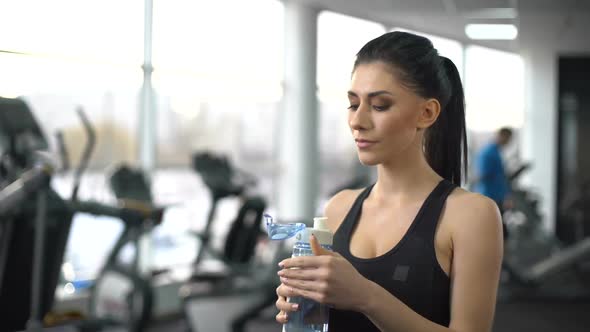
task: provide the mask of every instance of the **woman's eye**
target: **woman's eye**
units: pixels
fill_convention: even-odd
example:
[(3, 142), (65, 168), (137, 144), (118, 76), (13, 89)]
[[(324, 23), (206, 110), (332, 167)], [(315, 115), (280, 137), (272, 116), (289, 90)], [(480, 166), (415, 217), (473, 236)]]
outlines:
[(373, 105), (373, 108), (377, 111), (387, 111), (385, 110), (389, 109), (390, 105), (382, 105), (384, 106), (377, 105)]
[(357, 110), (359, 105), (351, 105), (347, 108), (350, 110), (354, 110), (355, 111)]

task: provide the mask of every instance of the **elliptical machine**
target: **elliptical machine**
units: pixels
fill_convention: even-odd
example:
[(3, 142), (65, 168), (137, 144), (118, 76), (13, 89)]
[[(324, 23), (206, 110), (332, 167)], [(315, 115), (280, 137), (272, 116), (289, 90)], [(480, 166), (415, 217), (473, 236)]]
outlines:
[[(93, 317), (112, 320), (127, 327), (128, 332), (139, 332), (143, 330), (151, 318), (154, 301), (154, 292), (152, 286), (152, 273), (148, 271), (142, 271), (140, 265), (140, 242), (143, 236), (150, 233), (153, 228), (163, 221), (164, 208), (156, 207), (151, 204), (151, 197), (143, 197), (147, 183), (142, 172), (125, 167), (121, 167), (111, 174), (109, 181), (120, 206), (130, 208), (143, 213), (134, 220), (122, 219), (124, 227), (91, 289), (90, 296), (90, 312)], [(133, 249), (133, 258), (130, 263), (122, 261), (121, 254), (124, 248), (131, 245)]]
[[(95, 215), (114, 216), (123, 222), (124, 228), (110, 252), (104, 265), (90, 289), (89, 313), (92, 319), (97, 320), (105, 325), (123, 326), (128, 332), (139, 332), (143, 330), (151, 318), (153, 303), (153, 292), (151, 284), (151, 275), (140, 272), (140, 240), (143, 235), (148, 233), (163, 221), (164, 208), (152, 205), (151, 196), (145, 175), (139, 171), (122, 167), (114, 171), (110, 176), (109, 183), (117, 199), (118, 207), (111, 207), (91, 202), (79, 202), (77, 195), (82, 172), (87, 166), (96, 142), (95, 131), (83, 112), (79, 111), (88, 139), (79, 168), (75, 175), (75, 184), (71, 200), (74, 208), (78, 212), (83, 212)], [(131, 245), (134, 250), (133, 259), (129, 262), (121, 262), (121, 253), (125, 247)], [(67, 156), (65, 144), (61, 141), (62, 156)]]
[[(41, 152), (48, 150), (48, 143), (28, 106), (20, 99), (0, 98), (0, 292), (0, 312), (7, 313), (2, 318), (2, 328), (10, 331), (27, 329), (33, 331), (41, 328), (44, 315), (52, 307), (56, 285), (59, 277), (61, 263), (73, 213), (69, 210), (65, 202), (49, 186), (54, 167)], [(51, 244), (44, 239), (51, 238)]]
[[(54, 168), (46, 157), (49, 146), (29, 107), (20, 99), (0, 98), (0, 308), (0, 312), (11, 313), (2, 317), (2, 328), (11, 331), (19, 330), (38, 331), (44, 326), (55, 297), (55, 291), (60, 274), (66, 244), (74, 213), (81, 212), (118, 218), (131, 227), (141, 228), (145, 220), (154, 220), (155, 225), (161, 221), (162, 210), (131, 205), (110, 206), (94, 202), (78, 200), (77, 195), (81, 176), (89, 160), (94, 142), (94, 132), (81, 109), (78, 113), (87, 130), (89, 139), (81, 162), (75, 173), (75, 183), (70, 200), (63, 200), (49, 185)], [(129, 331), (141, 331), (143, 321), (134, 319), (138, 315), (129, 315), (122, 320), (106, 319), (90, 319), (71, 321), (64, 320), (59, 323), (81, 331), (98, 331), (113, 325), (126, 327)], [(134, 301), (130, 301), (128, 312), (135, 312)]]
[(511, 273), (509, 281), (500, 285), (500, 298), (506, 300), (516, 299), (563, 300), (586, 299), (590, 298), (590, 286), (588, 279), (580, 278), (581, 274), (577, 272), (577, 265), (590, 259), (590, 238), (586, 237), (570, 245), (565, 245), (553, 234), (548, 232), (542, 224), (542, 217), (538, 207), (539, 199), (535, 194), (516, 185), (517, 178), (530, 166), (525, 165), (512, 175), (510, 179), (512, 190), (513, 209), (507, 211), (503, 216), (509, 230), (509, 236), (505, 244), (505, 262)]
[(215, 219), (218, 205), (222, 199), (230, 197), (242, 197), (241, 211), (232, 226), (241, 226), (245, 220), (247, 210), (251, 210), (254, 214), (254, 221), (249, 221), (248, 233), (238, 237), (237, 230), (230, 229), (228, 236), (237, 238), (244, 243), (234, 243), (236, 249), (241, 250), (242, 261), (247, 262), (252, 255), (257, 237), (261, 232), (252, 223), (260, 222), (266, 203), (261, 197), (249, 196), (246, 191), (250, 187), (256, 184), (256, 179), (250, 174), (232, 166), (227, 157), (207, 152), (200, 152), (193, 155), (192, 164), (193, 168), (199, 175), (209, 190), (211, 202), (204, 229), (194, 235), (200, 240), (199, 250), (193, 263), (195, 271), (194, 276), (199, 275), (201, 279), (206, 272), (199, 269), (201, 262), (207, 255), (211, 255), (215, 258), (220, 258), (220, 254), (211, 247), (211, 228)]

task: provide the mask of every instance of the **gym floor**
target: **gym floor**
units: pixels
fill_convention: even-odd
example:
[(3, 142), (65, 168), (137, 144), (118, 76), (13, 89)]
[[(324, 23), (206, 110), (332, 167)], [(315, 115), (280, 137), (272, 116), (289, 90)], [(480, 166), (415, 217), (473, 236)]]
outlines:
[[(555, 331), (580, 332), (586, 332), (590, 331), (590, 302), (515, 302), (513, 303), (502, 303), (497, 306), (495, 321), (493, 332), (511, 332), (520, 331), (551, 332)], [(273, 311), (269, 310), (260, 318), (251, 322), (247, 327), (246, 332), (280, 332), (280, 326), (274, 322)], [(164, 322), (155, 323), (147, 332), (179, 331), (186, 332), (187, 330), (185, 323), (181, 318)], [(197, 331), (200, 332), (216, 332), (214, 331)]]

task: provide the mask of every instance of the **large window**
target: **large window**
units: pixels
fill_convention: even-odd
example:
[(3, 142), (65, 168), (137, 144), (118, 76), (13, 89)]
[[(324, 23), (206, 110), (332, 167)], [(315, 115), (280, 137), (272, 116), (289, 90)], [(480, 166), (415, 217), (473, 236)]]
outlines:
[[(153, 183), (155, 198), (161, 202), (180, 203), (174, 206), (167, 215), (165, 223), (157, 229), (153, 261), (156, 266), (188, 263), (196, 252), (193, 239), (187, 238), (186, 231), (203, 227), (211, 202), (207, 191), (196, 172), (189, 169), (192, 154), (198, 151), (210, 151), (226, 155), (239, 168), (251, 170), (260, 181), (258, 186), (265, 188), (264, 193), (272, 193), (274, 134), (275, 122), (282, 95), (283, 5), (277, 0), (238, 1), (231, 0), (222, 2), (176, 1), (154, 2), (154, 73), (153, 77), (157, 103), (157, 161), (159, 169)], [(217, 219), (214, 225), (227, 225), (237, 210), (230, 200), (220, 203), (231, 205), (217, 208)], [(159, 246), (167, 238), (168, 247)]]
[(79, 106), (85, 109), (97, 130), (98, 138), (97, 150), (91, 162), (91, 168), (102, 168), (113, 162), (134, 159), (137, 102), (141, 80), (141, 62), (143, 43), (143, 3), (139, 1), (120, 2), (112, 0), (102, 1), (76, 1), (72, 0), (38, 1), (25, 0), (21, 1), (2, 1), (0, 7), (0, 69), (2, 76), (0, 83), (0, 95), (7, 97), (22, 96), (28, 101), (42, 124), (49, 139), (57, 129), (63, 130), (73, 160), (77, 160), (84, 141), (75, 110)]
[(158, 162), (161, 167), (189, 165), (191, 153), (197, 150), (211, 150), (230, 154), (236, 162), (269, 164), (272, 156), (275, 119), (282, 93), (283, 5), (277, 0), (238, 1), (233, 0), (224, 2), (174, 1), (155, 2), (154, 11), (154, 83), (158, 98)]
[(60, 0), (45, 1), (27, 0), (16, 1), (2, 0), (0, 4), (0, 50), (45, 55), (63, 56), (70, 61), (80, 60), (90, 60), (114, 64), (122, 64), (137, 66), (142, 61), (143, 33), (143, 1), (120, 1), (114, 0), (92, 1)]
[(524, 120), (524, 70), (522, 58), (518, 54), (505, 52), (477, 46), (467, 46), (466, 51), (466, 82), (467, 122), (470, 129), (476, 131), (492, 131), (502, 126), (510, 126), (516, 128), (522, 127)]
[[(185, 234), (188, 229), (199, 229), (204, 223), (210, 203), (208, 194), (197, 174), (189, 169), (191, 152), (198, 150), (213, 150), (228, 154), (240, 166), (271, 165), (276, 111), (282, 95), (282, 4), (275, 0), (218, 2), (154, 1), (153, 38), (153, 58), (158, 120), (158, 169), (152, 176), (152, 191), (157, 204), (172, 204), (163, 224), (154, 231), (153, 265), (160, 267), (190, 262), (196, 251), (194, 239)], [(121, 162), (136, 164), (140, 92), (142, 81), (144, 10), (142, 1), (24, 1), (1, 1), (0, 30), (8, 33), (0, 33), (0, 95), (7, 97), (21, 96), (29, 102), (49, 139), (57, 129), (63, 130), (73, 167), (79, 158), (86, 140), (75, 110), (80, 106), (86, 111), (97, 132), (97, 146), (88, 171), (83, 177), (80, 198), (110, 203), (115, 202), (108, 187), (105, 171), (112, 165)], [(78, 213), (75, 218), (65, 258), (66, 280), (93, 279), (122, 226), (118, 221)], [(73, 185), (71, 172), (56, 177), (53, 186), (65, 197), (69, 197)], [(231, 221), (233, 208), (219, 208), (218, 219)], [(272, 174), (270, 167), (254, 167), (263, 175)], [(168, 166), (181, 166), (173, 170)]]
[[(153, 77), (157, 103), (157, 161), (159, 169), (153, 185), (155, 196), (160, 202), (181, 203), (174, 206), (167, 215), (165, 223), (156, 230), (155, 237), (161, 239), (165, 238), (174, 245), (155, 250), (154, 263), (158, 266), (177, 263), (188, 263), (195, 252), (194, 240), (186, 237), (186, 231), (203, 228), (211, 204), (209, 194), (196, 172), (190, 169), (191, 155), (196, 152), (208, 151), (226, 155), (236, 167), (250, 171), (259, 180), (257, 189), (265, 195), (270, 205), (274, 173), (275, 128), (282, 95), (283, 60), (283, 5), (278, 0), (263, 0), (247, 1), (231, 0), (222, 2), (182, 1), (162, 1), (154, 3), (154, 73)], [(214, 225), (219, 234), (224, 232), (216, 226), (226, 226), (237, 211), (237, 205), (231, 199), (221, 202)], [(156, 246), (163, 241), (156, 240)]]

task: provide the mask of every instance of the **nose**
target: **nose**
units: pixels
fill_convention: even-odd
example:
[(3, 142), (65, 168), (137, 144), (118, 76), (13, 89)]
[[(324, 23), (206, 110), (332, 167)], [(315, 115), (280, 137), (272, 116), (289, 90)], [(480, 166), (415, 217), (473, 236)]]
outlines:
[(356, 111), (351, 111), (349, 114), (349, 125), (352, 130), (363, 130), (370, 129), (371, 125), (370, 113), (370, 109), (362, 104), (360, 104)]

